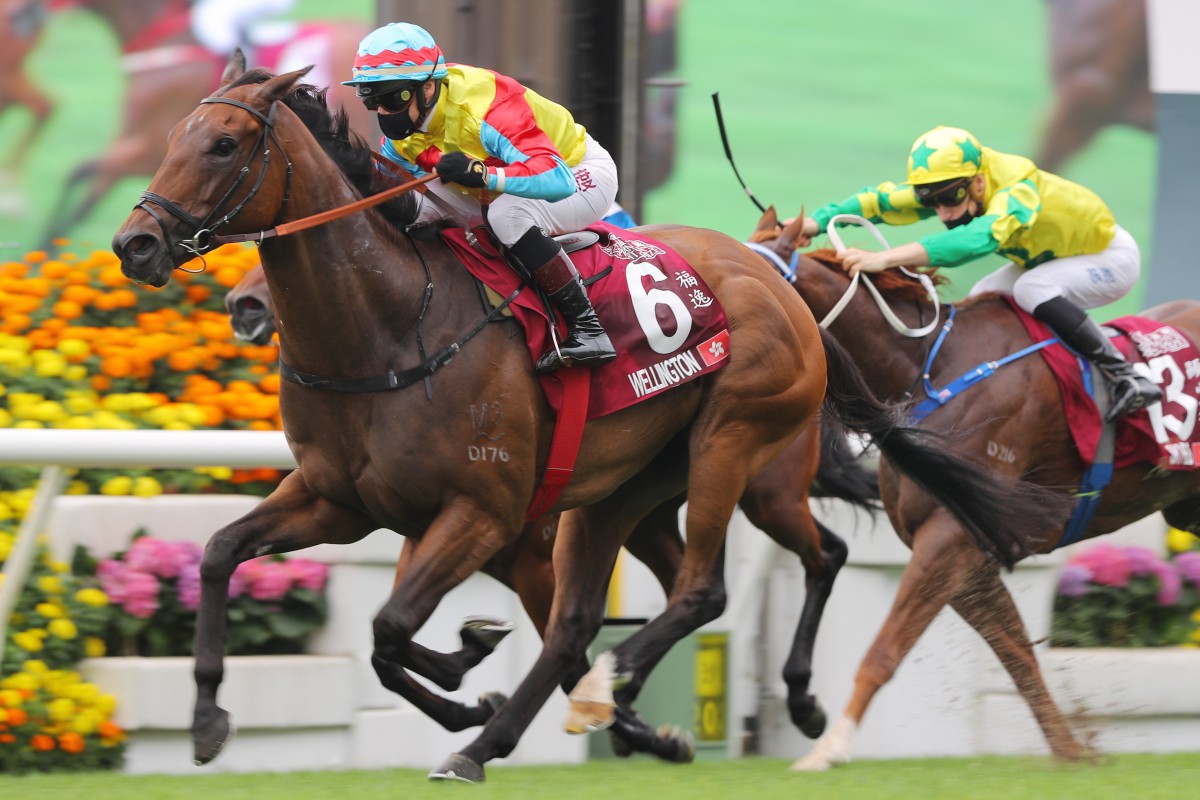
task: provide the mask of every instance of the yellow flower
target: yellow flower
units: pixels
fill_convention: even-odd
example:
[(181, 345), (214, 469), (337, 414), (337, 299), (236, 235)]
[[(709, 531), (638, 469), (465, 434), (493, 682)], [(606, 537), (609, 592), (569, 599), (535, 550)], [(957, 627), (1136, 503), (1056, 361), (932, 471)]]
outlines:
[(74, 381), (81, 381), (88, 377), (87, 368), (82, 365), (71, 365), (65, 371), (64, 376), (67, 380)]
[(64, 491), (64, 494), (73, 495), (85, 495), (90, 493), (90, 488), (86, 482), (79, 480), (71, 480)]
[(85, 656), (89, 658), (98, 658), (103, 657), (106, 653), (106, 646), (104, 640), (98, 637), (85, 637), (84, 644), (84, 648)]
[(57, 560), (47, 560), (47, 566), (53, 571), (62, 574), (70, 573), (70, 565), (64, 562)]
[(85, 736), (94, 732), (97, 726), (97, 723), (92, 714), (81, 714), (76, 715), (71, 722), (71, 726), (74, 731)]
[(109, 599), (105, 592), (97, 588), (88, 587), (80, 590), (75, 594), (75, 599), (80, 602), (93, 607), (103, 607), (109, 604)]
[(111, 716), (115, 710), (117, 705), (116, 697), (112, 694), (102, 693), (97, 699), (94, 704), (95, 709), (106, 717)]
[(1167, 534), (1167, 545), (1170, 551), (1176, 553), (1187, 551), (1196, 543), (1196, 538), (1190, 533), (1174, 527), (1169, 527)]
[(61, 618), (65, 616), (64, 610), (57, 604), (49, 602), (45, 602), (36, 604), (35, 611), (43, 617), (49, 620), (53, 620)]
[(86, 340), (70, 338), (60, 340), (57, 345), (57, 350), (64, 355), (69, 357), (72, 356), (83, 358), (87, 357), (91, 352), (90, 344)]
[(47, 665), (41, 659), (31, 659), (26, 661), (23, 666), (23, 670), (31, 675), (40, 676), (47, 674), (49, 670)]
[[(0, 532), (0, 562), (7, 561), (10, 554), (13, 543), (13, 537), (9, 534)], [(0, 501), (0, 519), (7, 519), (12, 517), (11, 509), (7, 505), (7, 504)]]
[(91, 706), (97, 701), (100, 696), (100, 692), (97, 686), (91, 683), (83, 682), (71, 685), (64, 694), (81, 706)]
[(0, 408), (0, 428), (4, 428), (11, 427), (12, 423), (12, 416), (6, 409)]
[(11, 708), (16, 708), (21, 706), (24, 701), (24, 696), (15, 688), (0, 689), (0, 707)]
[(100, 488), (100, 493), (105, 495), (118, 496), (130, 495), (133, 485), (133, 479), (128, 476), (116, 476), (103, 483)]
[(76, 706), (75, 702), (67, 698), (60, 697), (50, 702), (47, 706), (47, 712), (50, 719), (56, 722), (69, 722), (74, 717), (76, 710)]
[(56, 619), (49, 622), (48, 629), (50, 634), (60, 639), (69, 640), (76, 638), (78, 631), (76, 626), (70, 619)]
[(40, 576), (37, 581), (38, 588), (45, 594), (56, 595), (62, 594), (64, 590), (61, 579), (56, 575), (50, 576)]
[(13, 633), (12, 638), (13, 642), (20, 648), (28, 652), (40, 652), (43, 648), (42, 639), (28, 631)]
[(136, 496), (141, 497), (150, 497), (159, 495), (163, 493), (163, 489), (160, 483), (152, 477), (148, 476), (140, 476), (133, 480), (131, 493)]
[(0, 687), (7, 690), (14, 690), (18, 692), (32, 692), (37, 690), (39, 686), (39, 681), (37, 677), (26, 671), (16, 673), (0, 681)]

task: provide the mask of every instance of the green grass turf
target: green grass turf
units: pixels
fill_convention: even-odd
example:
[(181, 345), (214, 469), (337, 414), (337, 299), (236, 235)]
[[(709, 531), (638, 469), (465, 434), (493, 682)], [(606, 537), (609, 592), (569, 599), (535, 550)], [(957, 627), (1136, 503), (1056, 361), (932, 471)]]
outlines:
[(532, 798), (694, 800), (748, 800), (845, 798), (855, 800), (1012, 800), (1017, 797), (1062, 800), (1155, 800), (1193, 797), (1200, 782), (1200, 758), (1195, 754), (1123, 755), (1097, 767), (1058, 766), (1043, 758), (990, 758), (863, 761), (823, 774), (798, 774), (787, 771), (787, 760), (757, 758), (726, 762), (699, 762), (682, 767), (640, 759), (622, 763), (606, 762), (567, 767), (491, 767), (485, 785), (428, 783), (423, 770), (398, 770), (239, 775), (202, 773), (184, 776), (126, 776), (104, 773), (0, 777), (0, 793), (23, 800), (60, 800), (65, 797), (85, 797), (89, 800), (197, 800), (320, 800), (337, 797), (359, 800), (469, 797), (481, 800), (528, 800)]

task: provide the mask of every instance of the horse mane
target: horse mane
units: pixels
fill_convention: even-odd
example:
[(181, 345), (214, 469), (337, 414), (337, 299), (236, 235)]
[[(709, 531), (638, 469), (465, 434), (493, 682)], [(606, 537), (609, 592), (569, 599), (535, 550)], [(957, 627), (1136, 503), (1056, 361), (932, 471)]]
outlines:
[[(905, 276), (897, 270), (891, 269), (871, 275), (877, 289), (899, 300), (909, 300), (918, 301), (926, 298), (926, 291), (921, 284)], [(842, 272), (842, 259), (833, 248), (823, 248), (804, 254), (823, 266), (838, 272)], [(947, 283), (948, 279), (935, 268), (923, 268), (918, 271), (929, 277), (935, 287)]]
[[(371, 148), (365, 139), (351, 130), (348, 116), (344, 110), (334, 110), (329, 107), (326, 88), (319, 88), (309, 84), (299, 83), (283, 98), (283, 103), (297, 115), (325, 152), (362, 196), (369, 196), (395, 185), (376, 168)], [(387, 220), (400, 229), (414, 223), (418, 210), (416, 196), (411, 191), (385, 202), (375, 207)], [(237, 86), (262, 83), (275, 76), (264, 68), (255, 68), (247, 71), (222, 89), (222, 94)]]

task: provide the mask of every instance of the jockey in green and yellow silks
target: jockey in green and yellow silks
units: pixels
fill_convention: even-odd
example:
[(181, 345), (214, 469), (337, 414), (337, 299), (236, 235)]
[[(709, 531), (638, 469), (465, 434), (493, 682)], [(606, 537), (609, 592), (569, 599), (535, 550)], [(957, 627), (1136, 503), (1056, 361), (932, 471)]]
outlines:
[(919, 136), (910, 149), (906, 182), (899, 184), (886, 182), (820, 208), (804, 224), (804, 246), (838, 214), (856, 214), (877, 223), (908, 224), (936, 215), (949, 229), (882, 252), (848, 249), (843, 262), (848, 272), (877, 272), (900, 265), (954, 267), (995, 252), (1011, 262), (977, 282), (970, 293), (997, 292), (1011, 295), (1019, 306), (1050, 326), (1066, 344), (1095, 363), (1114, 387), (1109, 420), (1161, 400), (1161, 389), (1133, 369), (1084, 310), (1119, 300), (1134, 286), (1140, 272), (1140, 252), (1131, 235), (1118, 225), (1104, 202), (1089, 189), (1040, 169), (1029, 159), (992, 150), (964, 129), (940, 126)]

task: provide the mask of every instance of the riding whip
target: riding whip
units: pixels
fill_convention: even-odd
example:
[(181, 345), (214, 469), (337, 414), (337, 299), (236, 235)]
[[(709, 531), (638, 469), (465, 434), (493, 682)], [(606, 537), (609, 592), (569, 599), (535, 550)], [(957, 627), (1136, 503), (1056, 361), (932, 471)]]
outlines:
[(766, 209), (743, 180), (735, 164), (724, 125), (718, 94), (714, 92), (712, 97), (718, 125), (726, 156), (738, 181), (748, 196), (761, 213), (766, 213)]

